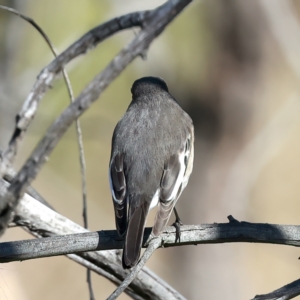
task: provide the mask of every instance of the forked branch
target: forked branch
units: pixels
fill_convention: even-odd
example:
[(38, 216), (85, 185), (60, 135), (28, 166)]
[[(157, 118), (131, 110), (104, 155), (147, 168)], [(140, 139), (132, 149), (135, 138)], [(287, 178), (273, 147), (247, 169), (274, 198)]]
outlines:
[(132, 42), (123, 49), (101, 73), (97, 75), (75, 100), (56, 120), (48, 130), (44, 137), (20, 171), (13, 180), (6, 194), (0, 200), (0, 234), (4, 231), (13, 211), (18, 204), (18, 200), (23, 194), (26, 188), (36, 176), (50, 154), (73, 121), (77, 119), (82, 113), (86, 111), (93, 102), (97, 100), (106, 87), (122, 72), (131, 61), (145, 51), (151, 43), (164, 29), (192, 0), (170, 0), (163, 5), (151, 11), (141, 12), (130, 14), (113, 20), (91, 31), (76, 42), (60, 55), (41, 72), (33, 88), (25, 102), (21, 111), (16, 118), (16, 128), (10, 142), (9, 147), (2, 158), (0, 171), (5, 174), (5, 168), (12, 163), (16, 154), (18, 146), (29, 124), (36, 113), (39, 102), (49, 88), (51, 84), (65, 65), (75, 57), (85, 52), (113, 33), (123, 29), (141, 25), (142, 29)]

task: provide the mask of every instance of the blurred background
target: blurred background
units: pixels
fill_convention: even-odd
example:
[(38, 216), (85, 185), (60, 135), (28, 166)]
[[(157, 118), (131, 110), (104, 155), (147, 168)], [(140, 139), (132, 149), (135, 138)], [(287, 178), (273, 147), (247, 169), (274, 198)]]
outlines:
[[(131, 100), (130, 88), (134, 80), (145, 75), (159, 76), (165, 79), (172, 94), (194, 120), (196, 138), (194, 170), (188, 186), (178, 203), (179, 214), (185, 224), (227, 222), (227, 216), (231, 214), (240, 221), (285, 224), (299, 224), (300, 160), (300, 89), (300, 1), (280, 1), (205, 0), (194, 2), (183, 11), (152, 44), (145, 61), (138, 58), (114, 81), (95, 104), (80, 118), (87, 163), (89, 230), (115, 229), (113, 211), (107, 174), (112, 132)], [(286, 246), (236, 243), (230, 244), (188, 246), (157, 250), (146, 265), (154, 271), (188, 299), (251, 299), (257, 294), (267, 293), (300, 277), (299, 249)], [(13, 129), (15, 116), (33, 85), (38, 74), (53, 58), (44, 41), (31, 26), (15, 16), (0, 10), (0, 148), (5, 149)], [(111, 0), (89, 0), (65, 1), (1, 0), (1, 4), (13, 7), (34, 19), (45, 31), (60, 52), (88, 30), (113, 17), (133, 11), (154, 8), (165, 1)], [(57, 257), (0, 265), (0, 299), (45, 299), (88, 299), (85, 269), (64, 257)], [(77, 223), (82, 224), (81, 182), (75, 129), (73, 125), (58, 145), (33, 185), (59, 212)], [(119, 33), (69, 64), (67, 68), (76, 96), (135, 35), (138, 29)], [(60, 78), (46, 95), (19, 151), (15, 168), (21, 167), (51, 123), (69, 103), (64, 81)], [(93, 273), (93, 283), (96, 299), (105, 299), (115, 288), (109, 281)], [(8, 229), (1, 241), (33, 238), (20, 229)], [(129, 299), (124, 294), (119, 299)]]

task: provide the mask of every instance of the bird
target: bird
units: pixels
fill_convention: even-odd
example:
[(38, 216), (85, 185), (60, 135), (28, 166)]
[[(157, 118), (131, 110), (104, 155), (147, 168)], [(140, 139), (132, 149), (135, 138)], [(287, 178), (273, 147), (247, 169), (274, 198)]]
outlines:
[(149, 210), (158, 205), (151, 236), (158, 237), (166, 227), (174, 207), (177, 222), (182, 224), (175, 209), (175, 204), (186, 186), (193, 168), (194, 150), (194, 129), (192, 119), (180, 106), (173, 96), (169, 92), (168, 86), (164, 80), (158, 77), (147, 76), (139, 79), (134, 82), (131, 89), (132, 100), (122, 119), (118, 122), (113, 132), (110, 162), (109, 167), (109, 180), (115, 215), (116, 228), (119, 236), (125, 239), (122, 260), (123, 269), (130, 269), (136, 265), (140, 257), (145, 225)]

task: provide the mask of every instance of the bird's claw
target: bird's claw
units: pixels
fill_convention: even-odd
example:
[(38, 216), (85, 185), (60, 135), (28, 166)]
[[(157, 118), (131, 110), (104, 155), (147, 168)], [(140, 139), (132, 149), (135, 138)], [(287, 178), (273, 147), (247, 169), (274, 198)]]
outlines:
[(180, 219), (178, 220), (176, 220), (172, 225), (175, 227), (176, 231), (175, 244), (177, 241), (180, 242), (181, 232), (180, 228), (183, 224)]

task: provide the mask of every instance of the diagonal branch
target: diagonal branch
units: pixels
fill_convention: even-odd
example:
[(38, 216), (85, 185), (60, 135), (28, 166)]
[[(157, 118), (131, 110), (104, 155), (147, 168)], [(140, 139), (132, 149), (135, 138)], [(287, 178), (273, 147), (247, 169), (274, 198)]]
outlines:
[[(65, 65), (78, 56), (85, 53), (96, 46), (110, 36), (122, 30), (137, 26), (142, 27), (143, 21), (147, 12), (145, 11), (128, 14), (111, 20), (92, 29), (75, 42), (69, 47), (46, 67), (42, 71), (39, 75), (37, 80), (25, 102), (21, 110), (16, 117), (16, 126), (11, 138), (9, 145), (4, 154), (1, 171), (4, 175), (7, 166), (12, 164), (17, 152), (19, 145), (22, 140), (25, 133), (36, 113), (39, 103), (48, 89), (52, 86), (50, 85), (63, 69)], [(49, 45), (51, 44), (48, 38), (45, 38)]]
[[(98, 274), (107, 278), (112, 282), (118, 286), (123, 282), (107, 272), (103, 271), (102, 269), (98, 267), (94, 264), (83, 258), (75, 254), (70, 254), (66, 256), (76, 262), (87, 268), (89, 271), (93, 271)], [(127, 288), (125, 291), (131, 298), (137, 300), (141, 300), (145, 299), (145, 298), (137, 294), (133, 291), (131, 289)]]
[(143, 254), (137, 265), (132, 269), (130, 273), (126, 278), (117, 288), (107, 299), (108, 300), (114, 300), (124, 291), (137, 275), (154, 252), (161, 244), (161, 239), (159, 238), (155, 238), (153, 239), (152, 239), (147, 247), (146, 251)]
[[(151, 43), (178, 14), (192, 1), (190, 0), (170, 0), (155, 10), (134, 15), (141, 25), (140, 17), (144, 17), (142, 22), (143, 28), (130, 44), (124, 48), (100, 74), (96, 76), (80, 95), (56, 120), (50, 128), (31, 156), (14, 179), (5, 196), (0, 201), (0, 233), (3, 233), (13, 211), (26, 188), (36, 176), (38, 172), (60, 139), (64, 134), (72, 122), (88, 109), (91, 104), (98, 99), (98, 98), (105, 89), (125, 68), (130, 62), (148, 48)], [(17, 145), (36, 111), (38, 103), (58, 73), (65, 64), (77, 55), (83, 52), (82, 48), (86, 50), (91, 44), (87, 45), (81, 42), (78, 46), (76, 43), (59, 56), (46, 68), (41, 73), (33, 89), (27, 99), (22, 111), (17, 118), (17, 127), (10, 144), (9, 148), (4, 155), (4, 162), (1, 164), (5, 166), (7, 161), (11, 162), (17, 150)], [(120, 19), (117, 20), (118, 28), (120, 28)], [(128, 23), (132, 25), (132, 21)]]
[(252, 299), (255, 300), (286, 300), (294, 298), (299, 295), (300, 295), (300, 279), (297, 280), (282, 287), (270, 293), (262, 295), (257, 295)]
[[(19, 113), (16, 118), (16, 127), (10, 141), (9, 146), (4, 155), (4, 162), (13, 160), (17, 151), (19, 143), (22, 139), (24, 134), (36, 113), (40, 101), (46, 92), (50, 87), (55, 78), (59, 75), (65, 65), (78, 56), (94, 48), (100, 43), (110, 36), (122, 30), (138, 26), (146, 29), (152, 26), (157, 31), (155, 37), (158, 36), (167, 24), (172, 21), (175, 16), (180, 13), (183, 8), (189, 4), (192, 0), (170, 0), (163, 5), (153, 10), (145, 11), (141, 11), (124, 15), (113, 19), (92, 29), (75, 42), (55, 59), (40, 73), (36, 82)], [(154, 38), (149, 36), (148, 47)], [(146, 46), (143, 50), (147, 49)]]

